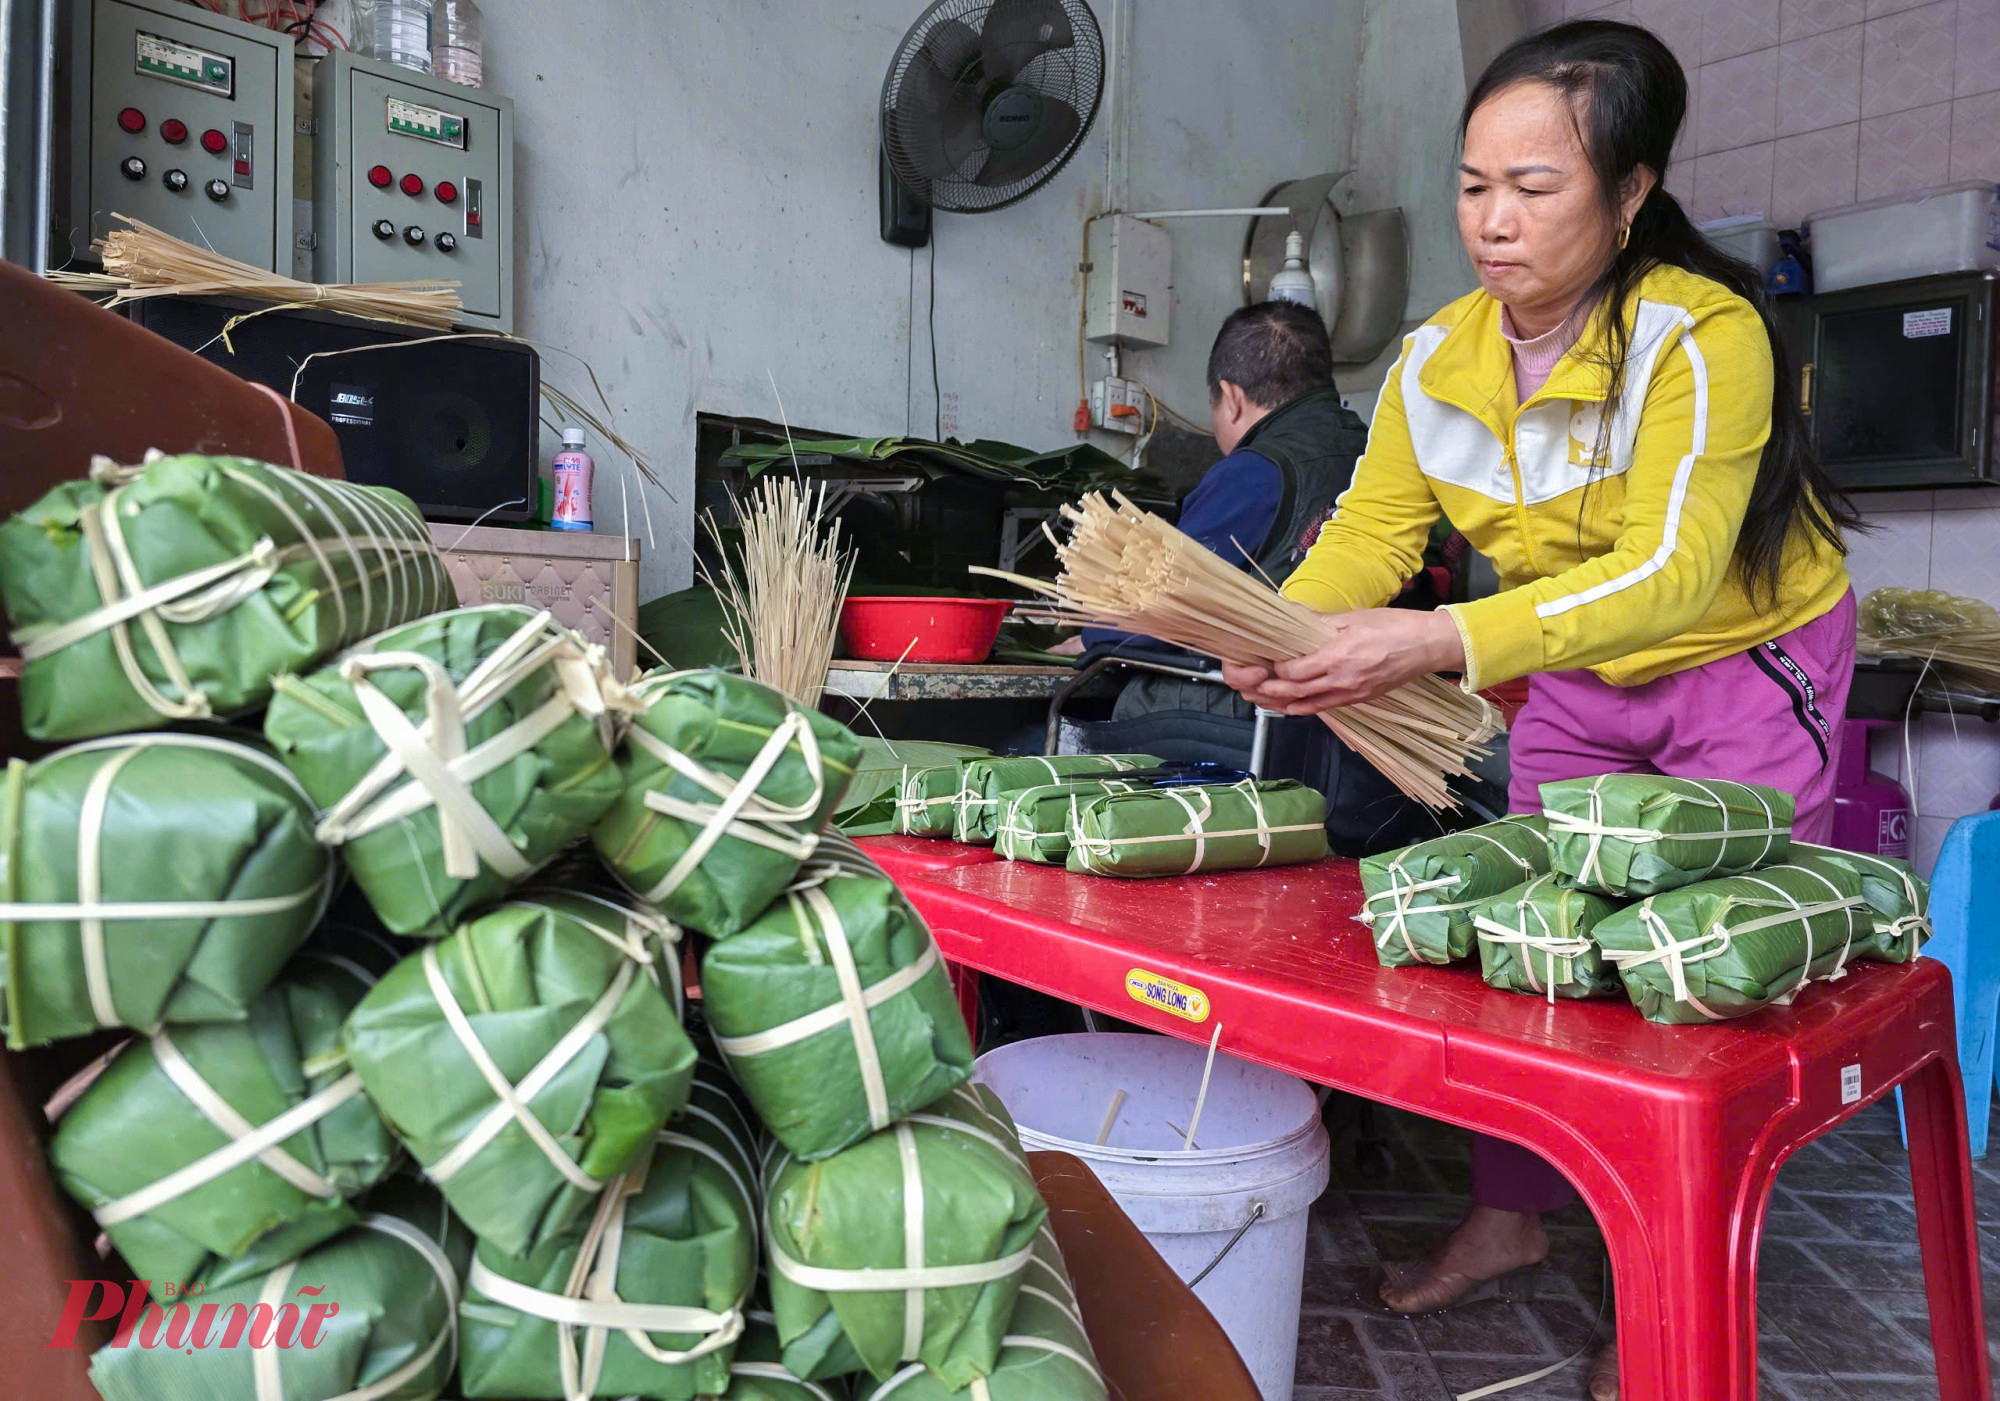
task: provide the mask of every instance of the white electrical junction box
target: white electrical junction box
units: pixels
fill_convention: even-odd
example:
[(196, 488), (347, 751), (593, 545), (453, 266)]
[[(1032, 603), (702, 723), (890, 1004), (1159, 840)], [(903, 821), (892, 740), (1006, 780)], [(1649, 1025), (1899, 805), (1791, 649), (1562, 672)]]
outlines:
[(1090, 341), (1125, 346), (1159, 346), (1168, 344), (1172, 295), (1172, 242), (1166, 229), (1125, 214), (1109, 214), (1090, 221), (1087, 227), (1085, 290), (1085, 335)]

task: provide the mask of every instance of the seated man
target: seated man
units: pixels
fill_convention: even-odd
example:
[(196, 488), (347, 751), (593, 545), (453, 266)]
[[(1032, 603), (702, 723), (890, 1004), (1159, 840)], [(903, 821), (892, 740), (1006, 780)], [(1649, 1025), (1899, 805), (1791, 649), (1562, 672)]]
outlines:
[[(1213, 431), (1224, 455), (1183, 500), (1178, 528), (1224, 558), (1282, 584), (1303, 557), (1349, 483), (1367, 434), (1359, 417), (1343, 406), (1333, 379), (1328, 332), (1317, 312), (1290, 302), (1264, 302), (1241, 308), (1227, 316), (1210, 351), (1207, 374)], [(1119, 695), (1112, 717), (1120, 720), (1167, 710), (1194, 710), (1249, 715), (1249, 705), (1226, 687), (1189, 682), (1158, 674), (1136, 674)], [(1074, 646), (1076, 650), (1124, 641), (1128, 635), (1090, 628)], [(1130, 642), (1154, 652), (1175, 650), (1153, 640), (1133, 638)]]

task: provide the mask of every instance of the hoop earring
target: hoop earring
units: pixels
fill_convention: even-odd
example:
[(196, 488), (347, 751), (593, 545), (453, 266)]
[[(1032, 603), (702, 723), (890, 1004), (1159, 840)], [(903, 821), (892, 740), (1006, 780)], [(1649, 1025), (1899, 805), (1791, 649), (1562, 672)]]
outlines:
[(1629, 223), (1621, 228), (1618, 239), (1617, 244), (1620, 251), (1625, 250), (1629, 243), (1631, 228)]

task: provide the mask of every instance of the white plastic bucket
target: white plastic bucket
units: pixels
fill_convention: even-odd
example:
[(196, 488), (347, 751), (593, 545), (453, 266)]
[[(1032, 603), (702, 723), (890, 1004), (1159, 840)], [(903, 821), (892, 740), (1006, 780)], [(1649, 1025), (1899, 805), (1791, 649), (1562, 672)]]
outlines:
[[(998, 1094), (1016, 1120), (1027, 1149), (1066, 1151), (1084, 1160), (1179, 1276), (1189, 1281), (1223, 1255), (1195, 1289), (1242, 1356), (1266, 1401), (1292, 1398), (1309, 1209), (1329, 1182), (1329, 1143), (1312, 1089), (1293, 1077), (1218, 1053), (1191, 1152), (1183, 1146), (1207, 1057), (1206, 1048), (1159, 1035), (1077, 1034), (1042, 1038), (1000, 1047), (979, 1058), (976, 1076)], [(1118, 1091), (1126, 1094), (1105, 1143), (1097, 1142)]]

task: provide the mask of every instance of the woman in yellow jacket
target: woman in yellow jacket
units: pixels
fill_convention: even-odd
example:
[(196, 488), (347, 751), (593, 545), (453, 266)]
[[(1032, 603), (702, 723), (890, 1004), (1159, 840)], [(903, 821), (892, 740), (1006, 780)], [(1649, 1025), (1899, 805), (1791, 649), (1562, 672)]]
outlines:
[[(1840, 533), (1857, 520), (1813, 460), (1757, 273), (1708, 246), (1661, 183), (1686, 107), (1686, 79), (1669, 50), (1647, 30), (1608, 21), (1576, 21), (1524, 38), (1497, 57), (1466, 99), (1459, 201), (1460, 232), (1481, 286), (1410, 335), (1384, 385), (1354, 482), (1284, 592), (1328, 615), (1320, 649), (1272, 669), (1226, 667), (1229, 683), (1257, 703), (1299, 714), (1369, 699), (1428, 671), (1462, 672), (1472, 688), (1530, 676), (1530, 698), (1511, 732), (1514, 808), (1537, 812), (1539, 783), (1618, 770), (1762, 782), (1794, 793), (1801, 835), (1823, 841), (1831, 828), (1834, 763), (1853, 658), (1854, 610)], [(1547, 1255), (1541, 1216), (1572, 1195), (1563, 1177), (1526, 1149), (1483, 1137), (1473, 1146), (1473, 1209), (1436, 1259), (1385, 1279), (1381, 1295), (1398, 1312), (1427, 1313), (1495, 1290), (1495, 1282)], [(1381, 608), (1419, 568), (1426, 536), (1442, 514), (1494, 563), (1503, 587), (1493, 596), (1432, 613)], [(1616, 1396), (1615, 1353), (1593, 1370), (1592, 1395)]]

